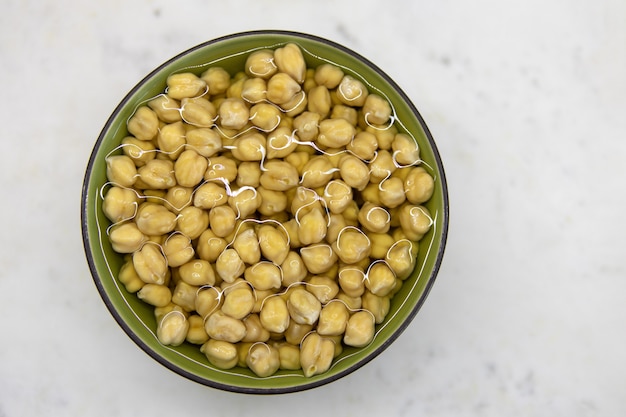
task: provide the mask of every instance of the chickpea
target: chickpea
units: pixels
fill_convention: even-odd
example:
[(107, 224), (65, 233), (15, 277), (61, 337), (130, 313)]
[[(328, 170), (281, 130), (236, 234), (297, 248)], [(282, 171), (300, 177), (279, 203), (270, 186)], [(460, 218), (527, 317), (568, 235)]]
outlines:
[(397, 132), (395, 125), (391, 125), (393, 126), (388, 126), (383, 129), (378, 127), (372, 126), (368, 126), (365, 130), (374, 134), (377, 140), (378, 146), (381, 150), (387, 151), (391, 150), (391, 145), (394, 139)]
[(308, 271), (305, 266), (304, 262), (298, 253), (294, 251), (289, 251), (285, 259), (281, 265), (282, 273), (282, 284), (285, 288), (296, 283), (301, 282), (306, 278)]
[(366, 290), (361, 298), (362, 298), (362, 308), (370, 312), (373, 316), (376, 324), (380, 324), (384, 319), (389, 311), (390, 307), (390, 302), (389, 297), (383, 296), (378, 296), (374, 294), (368, 290)]
[(386, 124), (389, 120), (392, 114), (392, 110), (389, 102), (378, 94), (369, 94), (366, 99), (363, 105), (363, 111), (365, 119), (368, 124), (381, 125)]
[(157, 333), (157, 337), (163, 345), (178, 346), (184, 342), (189, 329), (189, 323), (184, 314), (175, 310), (168, 313), (158, 322)]
[(282, 281), (281, 271), (278, 266), (271, 262), (265, 261), (261, 261), (245, 269), (244, 276), (246, 281), (247, 281), (253, 286), (255, 290), (261, 290), (280, 289)]
[(197, 243), (196, 252), (199, 258), (211, 262), (215, 262), (226, 247), (228, 243), (225, 239), (219, 237), (210, 229), (206, 229), (200, 236)]
[(236, 139), (232, 149), (232, 153), (234, 157), (241, 161), (262, 161), (266, 154), (266, 140), (264, 136), (257, 132), (253, 132), (240, 137), (241, 138)]
[(167, 124), (161, 127), (157, 136), (157, 144), (161, 152), (156, 156), (158, 158), (163, 155), (167, 155), (172, 160), (176, 160), (184, 149), (186, 142), (185, 138), (186, 134), (185, 128), (182, 122), (176, 122), (171, 124)]
[(310, 161), (311, 155), (310, 153), (302, 151), (303, 152), (294, 152), (290, 154), (285, 157), (285, 161), (289, 163), (295, 167), (301, 177), (304, 172), (304, 168), (309, 161)]
[(266, 188), (261, 186), (257, 188), (261, 201), (261, 203), (258, 208), (259, 213), (265, 216), (273, 216), (285, 211), (287, 207), (287, 198), (285, 193), (278, 191), (266, 189)]
[(409, 277), (415, 267), (418, 244), (415, 242), (411, 242), (407, 240), (400, 240), (392, 245), (387, 252), (384, 259), (389, 266), (394, 272), (397, 278), (404, 280)]
[(237, 172), (237, 176), (235, 181), (238, 187), (251, 187), (257, 189), (260, 185), (260, 177), (262, 172), (259, 164), (255, 162), (248, 161), (246, 162), (241, 162), (238, 166)]
[(236, 180), (238, 170), (236, 162), (230, 158), (223, 156), (216, 156), (209, 158), (207, 168), (205, 172), (204, 179), (208, 181), (217, 180), (223, 183), (230, 183)]
[(242, 88), (241, 97), (246, 102), (254, 104), (259, 103), (266, 100), (266, 96), (267, 86), (266, 82), (263, 78), (255, 77), (246, 79), (243, 83)]
[(141, 300), (153, 306), (158, 307), (162, 307), (170, 303), (171, 299), (171, 292), (169, 288), (165, 285), (153, 284), (148, 283), (141, 288), (137, 293), (137, 297)]
[(306, 377), (309, 377), (326, 372), (330, 367), (334, 357), (335, 345), (333, 341), (327, 338), (324, 338), (317, 333), (311, 333), (302, 341), (300, 355), (301, 365), (303, 372)]
[(222, 101), (218, 109), (218, 116), (220, 125), (225, 128), (238, 130), (243, 128), (248, 122), (250, 115), (249, 110), (245, 102), (240, 98), (228, 98)]
[(379, 185), (378, 200), (385, 206), (389, 208), (396, 208), (406, 201), (406, 195), (402, 179), (395, 177), (391, 177), (381, 181)]
[(390, 249), (396, 241), (391, 234), (387, 233), (375, 233), (369, 232), (366, 234), (369, 239), (371, 244), (371, 251), (370, 256), (375, 259), (384, 259)]
[(156, 113), (159, 120), (165, 123), (173, 123), (181, 120), (180, 107), (180, 102), (164, 94), (160, 94), (146, 104)]
[(190, 207), (193, 197), (193, 188), (176, 185), (176, 186), (169, 188), (161, 200), (154, 199), (153, 201), (158, 204), (164, 203), (163, 205), (170, 211), (176, 214), (180, 214), (184, 208)]
[(211, 127), (213, 126), (217, 116), (217, 111), (216, 106), (205, 97), (194, 97), (192, 98), (185, 98), (181, 100), (181, 114), (182, 120), (191, 125), (201, 127)]
[(404, 133), (399, 133), (395, 135), (391, 145), (394, 160), (399, 164), (403, 166), (415, 165), (421, 161), (419, 147), (416, 141), (408, 135)]
[(245, 73), (251, 77), (258, 77), (264, 79), (268, 79), (278, 71), (278, 69), (274, 61), (274, 51), (269, 49), (263, 49), (252, 52), (247, 58), (245, 65)]
[[(298, 145), (298, 139), (291, 127), (284, 126), (280, 126), (270, 133), (269, 133), (266, 141), (267, 147), (267, 159), (282, 158), (286, 158), (294, 152)], [(297, 168), (297, 166), (290, 162), (293, 166)]]
[(338, 67), (332, 64), (322, 64), (316, 68), (314, 78), (317, 84), (325, 86), (329, 90), (336, 88), (340, 83), (343, 79), (344, 75), (343, 71)]
[(351, 126), (356, 126), (358, 121), (358, 112), (355, 108), (340, 104), (337, 104), (333, 106), (330, 116), (330, 119), (343, 119), (347, 121)]
[(258, 263), (261, 258), (261, 252), (258, 239), (256, 232), (252, 227), (239, 232), (233, 242), (233, 247), (237, 252), (244, 263), (251, 265)]
[(238, 253), (235, 249), (230, 248), (223, 250), (216, 260), (215, 269), (218, 275), (227, 283), (232, 283), (234, 280), (242, 275), (246, 269), (245, 265)]
[(102, 209), (108, 219), (115, 224), (122, 221), (132, 219), (135, 215), (137, 211), (139, 199), (135, 191), (129, 189), (113, 186), (107, 192), (103, 200)]
[(258, 314), (260, 312), (265, 300), (270, 297), (277, 295), (278, 291), (275, 289), (265, 290), (261, 290), (255, 289), (254, 292), (256, 297), (256, 301), (252, 313)]
[(369, 183), (360, 193), (361, 198), (364, 202), (368, 202), (375, 205), (380, 206), (384, 206), (380, 200), (380, 184), (376, 183)]
[(225, 99), (232, 98), (240, 99), (243, 89), (243, 85), (245, 81), (249, 78), (244, 72), (238, 72), (233, 78), (231, 83), (226, 92), (225, 97), (221, 97), (216, 101), (220, 103)]
[(289, 190), (288, 200), (291, 200), (290, 211), (297, 221), (304, 215), (314, 210), (324, 210), (321, 202), (322, 200), (319, 196), (316, 191), (305, 187), (300, 186), (295, 189)]
[(406, 198), (410, 203), (418, 205), (427, 201), (431, 198), (434, 191), (434, 180), (423, 167), (415, 167), (411, 169), (404, 182), (404, 189), (406, 194)]
[(311, 274), (321, 274), (329, 271), (337, 260), (337, 256), (331, 247), (326, 244), (317, 244), (309, 246), (303, 247), (300, 250), (300, 254), (305, 265)]
[(246, 364), (248, 354), (250, 349), (256, 342), (247, 342), (241, 341), (235, 345), (238, 355), (238, 359), (237, 366), (244, 368), (248, 367), (247, 362)]
[(410, 241), (419, 241), (430, 229), (433, 223), (433, 220), (429, 211), (426, 207), (416, 205), (406, 204), (401, 207), (399, 213), (399, 217), (402, 230)]
[(139, 277), (135, 269), (131, 260), (124, 263), (120, 269), (118, 276), (119, 281), (124, 285), (127, 291), (131, 293), (135, 293), (141, 289), (145, 284)]
[(359, 80), (349, 75), (345, 74), (337, 88), (337, 97), (343, 104), (355, 107), (360, 107), (364, 105), (369, 93), (364, 84)]
[(216, 284), (215, 272), (212, 266), (208, 261), (200, 259), (192, 259), (180, 266), (178, 270), (181, 281), (193, 286), (197, 287)]
[(132, 136), (127, 136), (122, 140), (121, 145), (123, 153), (132, 159), (136, 167), (141, 167), (148, 161), (154, 159), (156, 156), (156, 149), (152, 141), (140, 140)]
[(207, 89), (207, 83), (202, 79), (192, 73), (179, 73), (168, 76), (167, 81), (167, 95), (172, 98), (178, 100), (185, 98), (193, 97), (201, 95)]
[(309, 212), (302, 216), (299, 220), (300, 225), (298, 231), (298, 240), (304, 245), (309, 245), (321, 242), (325, 238), (327, 231), (327, 220), (321, 210), (317, 209)]
[(341, 289), (348, 297), (359, 297), (365, 292), (365, 276), (364, 272), (361, 268), (353, 266), (347, 266), (340, 268), (338, 282)]
[(279, 353), (280, 365), (279, 369), (290, 370), (298, 370), (301, 368), (300, 361), (300, 350), (298, 346), (288, 343), (277, 343), (275, 346)]
[(339, 291), (337, 295), (336, 299), (341, 301), (347, 306), (349, 310), (353, 311), (361, 309), (362, 305), (362, 300), (360, 296), (353, 297), (348, 295), (343, 291)]
[(228, 204), (235, 214), (237, 219), (246, 218), (254, 213), (260, 206), (262, 202), (262, 199), (259, 193), (253, 187), (245, 186), (238, 189), (234, 189), (228, 199)]
[(223, 311), (218, 310), (208, 316), (205, 322), (205, 330), (211, 339), (229, 342), (232, 343), (236, 343), (242, 340), (245, 335), (246, 329), (242, 321), (226, 315)]
[(198, 154), (196, 151), (190, 149), (182, 152), (174, 164), (175, 177), (178, 184), (184, 187), (193, 187), (200, 183), (204, 177), (205, 172), (208, 166), (208, 162), (206, 158)]
[(209, 216), (206, 211), (194, 206), (189, 206), (180, 211), (178, 216), (175, 230), (189, 237), (189, 239), (194, 240), (201, 236), (201, 235), (207, 228), (209, 224)]
[(376, 233), (385, 233), (389, 230), (391, 218), (389, 212), (382, 207), (375, 205), (369, 202), (365, 202), (359, 211), (358, 218), (359, 222), (362, 226), (362, 227), (368, 231)]
[(295, 94), (293, 98), (289, 101), (280, 105), (281, 109), (287, 117), (292, 119), (296, 117), (307, 109), (308, 103), (308, 98), (305, 92), (302, 89), (299, 93)]
[(342, 213), (353, 199), (352, 187), (342, 180), (331, 180), (324, 189), (323, 196), (322, 196), (329, 210), (333, 214), (338, 214)]
[(311, 158), (309, 160), (304, 166), (301, 181), (301, 186), (308, 188), (316, 188), (324, 186), (329, 182), (337, 170), (326, 155), (319, 155)]
[(385, 179), (389, 178), (397, 168), (391, 155), (388, 151), (384, 150), (379, 150), (376, 155), (374, 159), (370, 163), (370, 181), (374, 183), (379, 183)]
[(368, 311), (358, 311), (351, 316), (348, 320), (343, 341), (346, 345), (356, 347), (364, 347), (371, 343), (374, 337), (375, 331), (375, 321), (373, 315)]
[(235, 229), (237, 216), (234, 210), (227, 205), (220, 205), (210, 210), (209, 215), (209, 223), (211, 228), (218, 237), (225, 237), (231, 234)]
[(287, 301), (287, 305), (291, 320), (299, 324), (305, 324), (312, 325), (316, 323), (319, 317), (321, 309), (321, 303), (313, 294), (302, 287), (298, 287), (290, 293)]
[(350, 314), (349, 310), (343, 302), (336, 300), (332, 300), (325, 305), (321, 310), (319, 314), (319, 322), (317, 328), (318, 333), (323, 336), (340, 336), (344, 333)]
[(286, 342), (292, 345), (300, 345), (305, 336), (307, 336), (313, 329), (313, 325), (304, 324), (300, 324), (292, 320), (291, 320), (287, 329), (284, 333), (284, 335)]
[(181, 280), (176, 285), (172, 293), (172, 297), (171, 301), (175, 304), (179, 306), (186, 312), (190, 312), (195, 310), (196, 295), (199, 288), (200, 287), (191, 285)]
[(273, 375), (280, 367), (280, 360), (279, 351), (274, 347), (264, 343), (260, 342), (252, 345), (249, 350), (246, 360), (247, 365), (258, 377), (267, 377)]
[(265, 132), (272, 132), (279, 126), (281, 119), (281, 111), (275, 106), (268, 103), (259, 103), (250, 108), (250, 120), (254, 126)]
[(339, 170), (341, 178), (347, 185), (361, 191), (366, 187), (370, 180), (370, 174), (368, 166), (358, 158), (352, 155), (345, 155), (341, 157), (339, 164)]
[(146, 235), (153, 236), (163, 235), (173, 231), (176, 225), (177, 219), (176, 215), (160, 204), (145, 202), (140, 205), (135, 216), (135, 221), (139, 230)]
[(339, 287), (336, 281), (328, 277), (319, 275), (315, 275), (308, 279), (307, 284), (307, 291), (311, 292), (322, 304), (326, 304), (336, 297), (339, 291)]
[(263, 257), (277, 265), (281, 265), (285, 260), (289, 252), (288, 236), (286, 232), (268, 224), (263, 224), (258, 229), (258, 240), (260, 249)]
[(137, 169), (133, 159), (126, 155), (113, 155), (106, 158), (106, 174), (109, 181), (123, 187), (132, 187), (137, 178)]
[(267, 99), (271, 102), (278, 105), (289, 105), (291, 101), (298, 97), (298, 96), (301, 91), (301, 86), (292, 77), (285, 73), (279, 72), (272, 76), (267, 83)]
[(140, 279), (147, 284), (154, 284), (163, 285), (165, 282), (167, 274), (167, 263), (165, 257), (157, 246), (152, 244), (144, 244), (141, 249), (134, 252), (132, 256), (133, 265)]
[(371, 243), (368, 237), (359, 229), (355, 227), (348, 226), (341, 230), (338, 235), (337, 240), (332, 245), (333, 252), (338, 256), (341, 261), (347, 264), (355, 264), (367, 258), (371, 252)]
[(246, 327), (246, 334), (242, 340), (242, 342), (265, 342), (270, 339), (270, 335), (269, 331), (264, 328), (261, 322), (258, 314), (253, 313), (243, 318), (243, 322)]
[(325, 86), (321, 85), (317, 85), (308, 90), (308, 98), (307, 109), (309, 112), (316, 113), (322, 119), (326, 118), (330, 114), (331, 108), (331, 98), (330, 94), (328, 90)]
[(366, 274), (365, 287), (373, 294), (382, 297), (389, 295), (395, 287), (396, 283), (396, 278), (392, 269), (383, 261), (377, 261), (372, 264)]
[(293, 122), (293, 126), (298, 136), (302, 140), (307, 141), (311, 141), (315, 140), (318, 136), (319, 130), (318, 126), (322, 117), (318, 113), (305, 111), (296, 117)]
[(224, 301), (221, 309), (223, 313), (233, 318), (241, 320), (250, 314), (255, 304), (255, 296), (251, 288), (247, 285), (238, 285), (237, 287), (225, 294)]
[(187, 148), (195, 150), (200, 155), (207, 158), (211, 157), (222, 150), (222, 141), (219, 135), (215, 130), (208, 128), (199, 128), (195, 129), (189, 130), (186, 133), (186, 138)]
[(290, 322), (290, 316), (288, 310), (286, 301), (282, 298), (277, 296), (270, 296), (265, 299), (260, 312), (259, 315), (261, 323), (265, 329), (272, 333), (283, 334), (288, 327)]
[(279, 48), (274, 51), (274, 61), (279, 71), (283, 72), (287, 74), (298, 83), (301, 84), (304, 82), (306, 70), (306, 64), (300, 48), (296, 45), (292, 43), (288, 43), (283, 47)]
[(185, 338), (186, 341), (192, 344), (201, 345), (208, 341), (208, 336), (204, 328), (204, 322), (203, 318), (195, 314), (191, 314), (187, 319), (189, 325), (186, 337)]
[(224, 69), (220, 67), (211, 67), (202, 73), (200, 78), (206, 83), (208, 92), (212, 96), (216, 96), (225, 93), (230, 86), (231, 81), (231, 77), (229, 73)]
[(167, 262), (170, 267), (178, 267), (186, 263), (192, 259), (195, 254), (195, 252), (192, 246), (191, 241), (188, 237), (179, 233), (174, 233), (165, 240), (163, 249)]
[(159, 122), (157, 114), (147, 106), (143, 106), (138, 108), (128, 121), (127, 126), (129, 133), (139, 140), (145, 141), (149, 141), (156, 137), (159, 127)]
[(197, 292), (195, 302), (195, 311), (204, 319), (218, 310), (223, 300), (222, 294), (219, 291), (219, 290), (213, 287), (201, 287)]
[(211, 209), (226, 204), (228, 201), (228, 195), (225, 187), (215, 182), (207, 182), (198, 187), (195, 192), (193, 200), (193, 206), (205, 209)]
[(347, 225), (345, 218), (342, 214), (332, 214), (332, 212), (329, 216), (329, 221), (327, 229), (327, 233), (325, 239), (327, 243), (331, 244), (335, 243), (338, 237), (341, 232)]
[(378, 144), (375, 134), (365, 131), (358, 131), (355, 135), (352, 141), (346, 145), (346, 149), (360, 159), (364, 161), (370, 161), (376, 156), (376, 152), (378, 148)]
[(220, 369), (230, 369), (236, 366), (239, 358), (237, 348), (235, 344), (225, 341), (210, 339), (200, 347), (201, 352), (205, 354), (210, 363)]
[(299, 181), (299, 177), (295, 168), (287, 162), (279, 160), (270, 160), (265, 163), (260, 179), (260, 183), (266, 190), (283, 191), (296, 187)]
[(351, 142), (356, 133), (355, 126), (343, 118), (337, 118), (333, 119), (325, 119), (319, 122), (319, 133), (317, 137), (317, 143), (325, 147), (332, 148), (339, 148), (345, 146)]
[(149, 189), (160, 190), (168, 189), (176, 185), (176, 181), (174, 173), (174, 165), (172, 161), (169, 160), (153, 159), (148, 161), (138, 169), (139, 179), (136, 181), (135, 186), (141, 180)]

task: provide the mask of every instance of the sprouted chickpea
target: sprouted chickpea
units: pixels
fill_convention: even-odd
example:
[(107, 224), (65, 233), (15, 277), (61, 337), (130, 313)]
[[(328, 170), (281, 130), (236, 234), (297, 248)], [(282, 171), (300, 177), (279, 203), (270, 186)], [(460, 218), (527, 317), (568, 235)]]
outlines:
[(309, 68), (302, 50), (293, 42), (271, 49), (260, 49), (247, 54), (244, 66), (231, 74), (219, 65), (169, 75), (166, 90), (136, 108), (127, 121), (127, 134), (106, 159), (107, 184), (102, 191), (102, 211), (110, 223), (107, 232), (112, 249), (125, 257), (117, 277), (125, 289), (153, 308), (157, 325), (153, 333), (162, 344), (175, 347), (184, 344), (197, 345), (211, 366), (221, 369), (246, 366), (260, 379), (281, 372), (301, 371), (306, 378), (326, 372), (347, 347), (362, 348), (373, 342), (377, 326), (386, 320), (395, 295), (417, 267), (419, 240), (429, 232), (435, 220), (428, 203), (437, 186), (428, 166), (422, 163), (418, 142), (396, 122), (394, 107), (380, 91), (370, 90), (361, 77), (329, 62)]

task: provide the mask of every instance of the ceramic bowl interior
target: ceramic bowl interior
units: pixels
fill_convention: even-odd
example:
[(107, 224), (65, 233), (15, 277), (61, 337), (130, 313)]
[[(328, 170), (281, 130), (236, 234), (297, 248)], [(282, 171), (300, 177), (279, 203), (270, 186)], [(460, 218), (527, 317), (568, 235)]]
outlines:
[[(120, 103), (109, 118), (96, 142), (88, 163), (82, 191), (81, 211), (83, 240), (87, 259), (96, 287), (110, 312), (121, 327), (136, 344), (157, 361), (178, 374), (202, 384), (227, 391), (261, 394), (294, 392), (320, 386), (351, 373), (377, 356), (397, 338), (418, 312), (435, 280), (443, 256), (448, 226), (448, 198), (444, 171), (436, 146), (420, 114), (399, 86), (374, 64), (358, 54), (331, 41), (307, 34), (279, 31), (258, 31), (234, 34), (207, 42), (184, 52), (161, 65), (137, 84)], [(234, 73), (242, 69), (247, 53), (257, 49), (278, 47), (288, 42), (294, 42), (302, 48), (309, 68), (329, 61), (341, 67), (345, 72), (363, 80), (370, 89), (386, 97), (392, 105), (400, 129), (410, 134), (419, 144), (423, 165), (435, 179), (435, 193), (426, 205), (432, 214), (434, 223), (430, 231), (420, 242), (417, 267), (392, 300), (390, 310), (384, 322), (377, 326), (374, 341), (364, 349), (345, 348), (327, 373), (307, 378), (301, 372), (280, 371), (271, 377), (259, 378), (248, 369), (240, 368), (221, 370), (211, 365), (197, 346), (185, 344), (178, 347), (165, 346), (159, 343), (155, 331), (156, 325), (152, 307), (139, 300), (135, 294), (128, 293), (116, 277), (124, 258), (112, 250), (106, 232), (110, 224), (102, 210), (102, 191), (107, 181), (105, 157), (115, 150), (127, 133), (126, 122), (138, 106), (165, 90), (167, 76), (175, 72), (191, 71), (199, 74), (210, 66), (220, 66)]]

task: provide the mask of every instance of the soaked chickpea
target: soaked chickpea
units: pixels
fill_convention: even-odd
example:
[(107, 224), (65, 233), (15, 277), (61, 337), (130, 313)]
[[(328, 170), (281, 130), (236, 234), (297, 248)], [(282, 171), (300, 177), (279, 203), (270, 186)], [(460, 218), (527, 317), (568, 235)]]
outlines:
[(102, 191), (102, 211), (111, 224), (107, 231), (112, 250), (125, 257), (117, 277), (125, 289), (153, 308), (156, 321), (155, 335), (164, 346), (196, 345), (212, 365), (221, 369), (245, 366), (260, 379), (282, 371), (300, 371), (306, 378), (326, 372), (346, 347), (363, 348), (376, 337), (377, 326), (387, 319), (392, 299), (417, 267), (419, 242), (429, 232), (437, 215), (427, 208), (437, 185), (428, 165), (422, 164), (418, 142), (396, 122), (395, 108), (380, 91), (370, 91), (365, 79), (329, 62), (307, 68), (309, 58), (296, 43), (249, 52), (243, 67), (232, 73), (218, 66), (169, 75), (166, 89), (134, 110), (120, 147), (106, 157), (107, 186)]

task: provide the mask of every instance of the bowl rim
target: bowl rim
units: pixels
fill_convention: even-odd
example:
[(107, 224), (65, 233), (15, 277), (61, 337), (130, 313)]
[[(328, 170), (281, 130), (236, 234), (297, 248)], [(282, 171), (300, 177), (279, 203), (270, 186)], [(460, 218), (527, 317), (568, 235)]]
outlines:
[[(111, 113), (100, 132), (94, 145), (87, 163), (81, 191), (81, 211), (80, 215), (83, 246), (93, 281), (108, 311), (130, 339), (141, 349), (160, 364), (179, 375), (200, 384), (229, 392), (248, 394), (282, 394), (304, 391), (328, 384), (352, 373), (374, 359), (390, 346), (406, 329), (415, 317), (427, 298), (435, 282), (444, 256), (447, 240), (449, 221), (449, 200), (447, 183), (443, 163), (433, 137), (421, 114), (401, 87), (385, 72), (370, 60), (349, 48), (334, 41), (309, 33), (287, 30), (266, 29), (236, 32), (209, 40), (196, 45), (175, 55), (158, 66), (141, 79), (123, 98)], [(433, 155), (441, 184), (442, 202), (441, 212), (443, 216), (438, 249), (428, 281), (421, 296), (406, 318), (393, 333), (376, 348), (354, 364), (338, 372), (331, 374), (324, 378), (306, 383), (276, 388), (266, 388), (244, 387), (225, 383), (201, 377), (174, 364), (160, 355), (139, 337), (134, 332), (115, 307), (104, 287), (90, 248), (90, 240), (87, 203), (89, 191), (89, 184), (97, 154), (116, 116), (140, 88), (164, 68), (185, 56), (196, 51), (224, 41), (257, 35), (301, 38), (324, 44), (356, 59), (378, 74), (402, 99), (419, 123)]]

